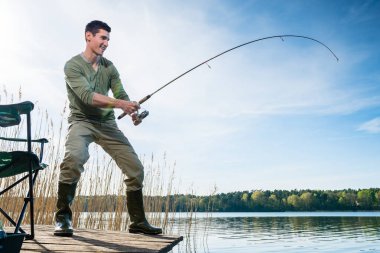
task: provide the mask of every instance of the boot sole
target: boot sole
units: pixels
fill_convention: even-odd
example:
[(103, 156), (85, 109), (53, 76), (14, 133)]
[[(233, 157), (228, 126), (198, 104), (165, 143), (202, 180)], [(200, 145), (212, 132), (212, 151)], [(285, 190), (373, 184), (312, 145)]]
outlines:
[(162, 234), (162, 231), (153, 232), (152, 230), (152, 232), (138, 229), (129, 229), (129, 233), (139, 233), (144, 234), (155, 235)]
[(73, 232), (54, 232), (54, 236), (67, 237), (71, 237), (73, 236)]

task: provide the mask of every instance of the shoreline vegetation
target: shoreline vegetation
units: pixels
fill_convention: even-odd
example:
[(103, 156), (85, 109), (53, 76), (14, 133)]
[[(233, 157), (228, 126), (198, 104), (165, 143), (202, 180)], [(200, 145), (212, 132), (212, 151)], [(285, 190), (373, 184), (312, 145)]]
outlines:
[[(152, 224), (163, 228), (165, 233), (170, 233), (176, 216), (176, 212), (185, 212), (187, 217), (186, 230), (190, 230), (192, 225), (196, 218), (195, 212), (222, 212), (308, 211), (371, 211), (380, 210), (380, 188), (336, 190), (275, 190), (271, 191), (261, 190), (255, 190), (216, 194), (216, 189), (207, 196), (197, 196), (191, 189), (189, 194), (179, 194), (176, 185), (181, 183), (175, 176), (175, 162), (171, 164), (167, 160), (166, 153), (162, 157), (153, 155), (140, 157), (145, 169), (144, 193), (145, 209)], [(87, 164), (79, 182), (73, 206), (73, 226), (82, 228), (116, 230), (120, 231), (127, 230), (130, 221), (126, 215), (126, 188), (123, 181), (123, 175), (111, 158), (96, 145), (90, 145), (90, 151), (91, 157)], [(43, 162), (50, 166), (39, 173), (34, 189), (35, 203), (35, 223), (51, 225), (54, 218), (59, 170), (59, 166), (64, 153), (64, 139), (66, 135), (67, 104), (57, 118), (52, 119), (46, 110), (42, 110), (36, 102), (32, 116), (33, 138), (46, 138), (50, 141), (46, 146)], [(1, 206), (15, 217), (19, 215), (20, 207), (23, 203), (23, 197), (28, 188), (25, 182), (0, 197)], [(18, 127), (0, 128), (0, 136), (4, 136), (16, 138), (24, 137), (25, 122), (24, 119)], [(26, 150), (26, 144), (9, 142), (1, 140), (0, 147), (1, 151)], [(9, 95), (4, 87), (3, 92), (0, 96), (0, 104), (6, 104), (23, 102), (21, 88), (16, 102), (13, 95)], [(0, 189), (4, 189), (21, 176), (18, 175), (12, 178), (0, 178)], [(39, 153), (38, 145), (32, 147), (34, 152)], [(0, 216), (0, 221), (5, 221), (4, 217)], [(24, 220), (28, 220), (28, 211)], [(5, 222), (5, 226), (11, 225)]]
[[(154, 213), (199, 212), (289, 212), (293, 212), (348, 211), (352, 212), (359, 211), (380, 211), (380, 188), (369, 188), (356, 190), (352, 189), (336, 190), (270, 190), (241, 191), (208, 195), (178, 194), (162, 196), (144, 196), (144, 202), (147, 203), (146, 208), (146, 212)], [(74, 207), (77, 206), (77, 212), (125, 212), (125, 209), (120, 209), (119, 205), (126, 205), (127, 199), (124, 193), (119, 195), (104, 195), (76, 196)], [(35, 201), (50, 205), (56, 201), (56, 196), (46, 197), (38, 196)], [(16, 196), (10, 197), (3, 197), (1, 202), (9, 202), (18, 201)]]
[[(126, 211), (126, 187), (124, 183), (124, 176), (109, 155), (96, 145), (91, 144), (89, 148), (90, 158), (86, 164), (76, 191), (76, 197), (72, 205), (73, 217), (73, 225), (78, 228), (115, 230), (122, 231), (127, 230), (129, 223), (129, 217), (125, 215)], [(35, 106), (31, 116), (32, 120), (32, 139), (47, 138), (49, 142), (45, 147), (43, 162), (49, 166), (38, 174), (34, 189), (35, 224), (53, 225), (56, 205), (59, 171), (59, 166), (64, 154), (64, 141), (67, 131), (68, 104), (65, 104), (61, 113), (50, 116), (47, 111), (39, 106), (38, 102), (34, 102)], [(167, 162), (166, 153), (158, 157), (153, 155), (140, 157), (145, 169), (145, 176), (143, 192), (145, 196), (168, 196), (176, 194), (175, 164)], [(145, 210), (148, 214), (148, 219), (153, 225), (162, 227), (165, 233), (170, 233), (174, 221), (175, 213), (169, 211), (176, 202), (171, 202), (156, 198), (155, 199), (145, 198)], [(13, 218), (18, 217), (28, 188), (26, 181), (1, 196), (0, 201), (1, 207), (9, 213)], [(26, 126), (25, 117), (21, 117), (22, 121), (18, 126), (6, 128), (0, 128), (0, 136), (5, 136), (11, 138), (23, 138)], [(0, 98), (0, 104), (11, 104), (23, 101), (21, 87), (17, 95), (9, 94), (4, 85)], [(21, 142), (12, 142), (0, 140), (0, 151), (26, 150), (26, 144)], [(0, 189), (6, 188), (23, 175), (17, 175), (9, 178), (0, 178)], [(191, 198), (186, 202), (190, 229), (193, 219), (193, 202)], [(32, 144), (32, 151), (39, 155), (39, 146)], [(12, 225), (0, 214), (0, 220), (4, 222), (6, 227)], [(83, 215), (86, 210), (99, 210), (96, 214), (90, 213)], [(108, 206), (108, 197), (112, 195), (112, 207)], [(23, 222), (27, 222), (29, 214), (28, 208)], [(110, 208), (114, 211), (111, 215), (107, 212)], [(161, 207), (165, 205), (164, 212), (161, 212)], [(94, 196), (94, 198), (82, 197), (80, 196)]]

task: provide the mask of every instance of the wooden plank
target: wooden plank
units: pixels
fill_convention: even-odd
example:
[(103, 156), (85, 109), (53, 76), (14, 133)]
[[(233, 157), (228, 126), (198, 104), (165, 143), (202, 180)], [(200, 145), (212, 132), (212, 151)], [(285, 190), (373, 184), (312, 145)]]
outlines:
[(36, 235), (34, 240), (25, 240), (20, 253), (51, 252), (118, 252), (149, 253), (164, 253), (169, 251), (176, 245), (183, 240), (183, 236), (159, 235), (151, 235), (133, 234), (125, 232), (94, 230), (76, 229), (73, 237), (58, 237), (53, 235), (54, 226), (35, 225), (35, 231)]

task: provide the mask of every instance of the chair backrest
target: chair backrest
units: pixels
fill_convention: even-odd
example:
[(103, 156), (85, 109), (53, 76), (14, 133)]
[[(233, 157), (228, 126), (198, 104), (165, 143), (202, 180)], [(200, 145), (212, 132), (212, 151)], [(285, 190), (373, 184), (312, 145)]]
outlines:
[(23, 114), (27, 114), (31, 112), (34, 108), (34, 104), (33, 103), (29, 101), (19, 103), (15, 104), (4, 105), (0, 105), (0, 125), (1, 127), (5, 127), (17, 125), (21, 122), (21, 119), (20, 115)]
[(20, 114), (26, 114), (27, 118), (27, 148), (28, 152), (32, 152), (31, 137), (31, 121), (30, 112), (34, 109), (34, 105), (33, 103), (29, 101), (25, 101), (25, 102), (18, 103), (16, 104), (0, 105), (0, 126), (5, 127), (13, 126), (16, 125), (20, 124), (21, 120)]

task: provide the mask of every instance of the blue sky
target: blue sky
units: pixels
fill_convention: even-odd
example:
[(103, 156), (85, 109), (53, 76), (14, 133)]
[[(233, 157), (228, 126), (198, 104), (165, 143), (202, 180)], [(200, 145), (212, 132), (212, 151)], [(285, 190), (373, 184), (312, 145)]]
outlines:
[(340, 58), (339, 62), (324, 48), (314, 42), (294, 38), (267, 40), (241, 48), (210, 62), (211, 69), (203, 66), (185, 76), (158, 93), (142, 106), (151, 113), (141, 126), (135, 127), (126, 119), (118, 122), (140, 155), (154, 155), (160, 158), (165, 152), (167, 161), (175, 165), (175, 177), (180, 181), (179, 190), (185, 192), (191, 189), (200, 194), (208, 194), (216, 184), (218, 192), (258, 189), (331, 189), (379, 187), (380, 170), (380, 57), (379, 53), (380, 1), (114, 1), (13, 1), (1, 0), (0, 5), (0, 28), (4, 35), (1, 41), (0, 84), (16, 92), (21, 85), (24, 98), (35, 102), (58, 120), (66, 99), (62, 67), (70, 57), (84, 50), (83, 31), (86, 24), (95, 18), (108, 22), (112, 29), (110, 45), (105, 54), (117, 67), (131, 99), (138, 100), (193, 66), (229, 48), (260, 37), (282, 34), (295, 34), (313, 37), (327, 44)]

